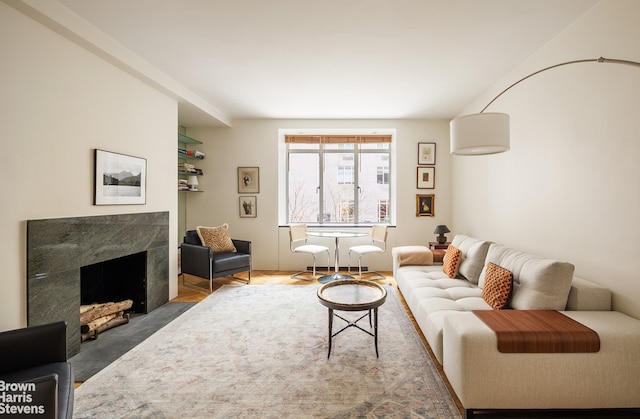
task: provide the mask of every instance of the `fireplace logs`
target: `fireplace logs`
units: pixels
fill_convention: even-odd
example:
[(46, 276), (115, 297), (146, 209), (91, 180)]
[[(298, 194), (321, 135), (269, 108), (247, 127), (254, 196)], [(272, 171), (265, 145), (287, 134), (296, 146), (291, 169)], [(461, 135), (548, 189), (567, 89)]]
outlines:
[(115, 302), (99, 303), (80, 306), (81, 341), (92, 339), (97, 339), (99, 333), (122, 324), (128, 323), (129, 319), (129, 314), (125, 311), (132, 307), (133, 301), (130, 299), (119, 302)]

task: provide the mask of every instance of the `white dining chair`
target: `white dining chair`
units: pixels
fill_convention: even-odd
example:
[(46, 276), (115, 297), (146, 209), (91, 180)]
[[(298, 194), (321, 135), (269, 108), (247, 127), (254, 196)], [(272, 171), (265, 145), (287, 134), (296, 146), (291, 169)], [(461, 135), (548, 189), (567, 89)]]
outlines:
[[(362, 279), (362, 256), (375, 253), (383, 253), (386, 251), (387, 229), (387, 225), (373, 225), (370, 234), (371, 244), (359, 245), (350, 247), (348, 254), (348, 270), (351, 275), (351, 263), (352, 253), (356, 254), (358, 258), (358, 274)], [(382, 279), (386, 278), (384, 275), (376, 271), (369, 271), (370, 274), (374, 274), (368, 279)]]
[[(316, 267), (317, 255), (326, 252), (327, 256), (327, 267), (329, 267), (329, 261), (330, 255), (329, 248), (326, 246), (312, 244), (308, 244), (307, 228), (306, 224), (289, 225), (290, 239), (290, 248), (293, 253), (305, 253), (313, 255), (313, 266), (312, 271), (306, 270), (301, 271), (292, 275), (291, 278), (298, 279), (308, 279), (310, 278), (300, 275), (306, 273), (312, 273), (312, 279), (314, 279), (316, 275)], [(323, 274), (327, 274), (327, 272), (319, 272)]]

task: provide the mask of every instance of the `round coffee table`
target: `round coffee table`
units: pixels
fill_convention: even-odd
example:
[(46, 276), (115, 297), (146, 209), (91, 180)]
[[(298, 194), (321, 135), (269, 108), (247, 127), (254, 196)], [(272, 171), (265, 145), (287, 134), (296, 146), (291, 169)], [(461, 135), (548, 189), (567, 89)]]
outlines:
[[(359, 280), (336, 280), (325, 284), (318, 289), (317, 293), (320, 303), (328, 308), (329, 320), (328, 324), (329, 332), (328, 358), (330, 357), (332, 345), (332, 338), (340, 333), (350, 327), (354, 327), (374, 337), (374, 341), (376, 353), (376, 357), (378, 357), (378, 307), (384, 303), (386, 299), (387, 293), (386, 289), (380, 285), (374, 282)], [(333, 311), (368, 311), (355, 321), (347, 320)], [(347, 323), (347, 325), (335, 333), (333, 333), (333, 321), (334, 317), (338, 317)], [(373, 333), (357, 325), (357, 322), (368, 316), (370, 329), (373, 326)], [(373, 312), (373, 325), (372, 322), (372, 310)]]

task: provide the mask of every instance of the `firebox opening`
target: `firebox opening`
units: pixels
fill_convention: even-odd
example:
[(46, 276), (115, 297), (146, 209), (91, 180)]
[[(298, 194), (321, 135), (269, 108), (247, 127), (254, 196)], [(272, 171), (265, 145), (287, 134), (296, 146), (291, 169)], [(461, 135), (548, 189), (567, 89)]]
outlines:
[(94, 264), (81, 267), (81, 305), (123, 301), (129, 299), (133, 300), (133, 304), (129, 312), (142, 313), (147, 313), (146, 288), (146, 271), (147, 251), (138, 253)]

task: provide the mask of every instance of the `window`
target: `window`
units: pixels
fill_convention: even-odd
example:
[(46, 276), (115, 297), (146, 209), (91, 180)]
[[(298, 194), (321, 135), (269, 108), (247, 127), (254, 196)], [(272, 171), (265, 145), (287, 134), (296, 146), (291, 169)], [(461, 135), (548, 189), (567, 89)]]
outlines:
[(338, 184), (354, 184), (354, 166), (338, 166), (337, 179)]
[(391, 196), (391, 135), (285, 135), (286, 165), (286, 223), (350, 224), (390, 222)]
[(387, 166), (378, 166), (377, 171), (377, 183), (380, 184), (388, 184), (389, 171), (389, 167)]

